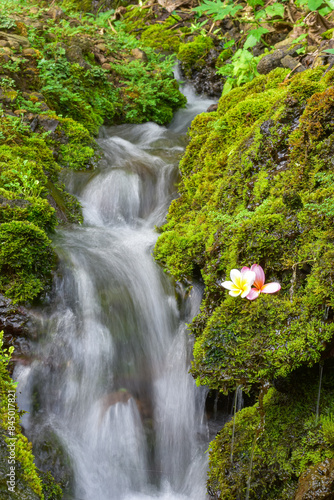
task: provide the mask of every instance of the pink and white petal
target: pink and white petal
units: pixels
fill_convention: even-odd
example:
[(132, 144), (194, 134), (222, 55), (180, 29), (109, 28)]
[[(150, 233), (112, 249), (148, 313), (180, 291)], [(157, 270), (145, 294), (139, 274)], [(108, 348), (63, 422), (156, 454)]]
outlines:
[(225, 281), (223, 282), (219, 285), (225, 288), (225, 289), (230, 290), (233, 288), (231, 287), (235, 287), (234, 283), (231, 281)]
[(272, 282), (272, 283), (265, 284), (261, 289), (261, 292), (269, 294), (275, 293), (281, 289), (281, 285), (280, 284), (276, 282)]
[(256, 277), (255, 272), (254, 272), (250, 270), (242, 274), (243, 279), (243, 283), (247, 283), (249, 286), (250, 287), (252, 286), (254, 282)]
[(241, 298), (243, 298), (247, 297), (250, 292), (251, 288), (249, 285), (247, 288), (245, 288), (241, 295)]
[(246, 266), (244, 266), (243, 268), (242, 266), (241, 273), (243, 273), (250, 270), (250, 268)]
[(262, 267), (261, 266), (257, 264), (253, 264), (251, 267), (251, 269), (254, 273), (255, 272), (256, 277), (254, 283), (255, 286), (260, 289), (262, 288), (265, 282), (265, 274)]
[(246, 298), (249, 300), (255, 300), (260, 295), (260, 291), (254, 288), (252, 288)]
[(233, 297), (238, 297), (236, 296), (240, 295), (241, 291), (240, 289), (235, 289), (237, 290), (233, 290), (229, 291), (229, 295), (231, 295)]
[(241, 275), (240, 271), (236, 269), (232, 269), (230, 273), (231, 281), (237, 285), (238, 285), (241, 277)]

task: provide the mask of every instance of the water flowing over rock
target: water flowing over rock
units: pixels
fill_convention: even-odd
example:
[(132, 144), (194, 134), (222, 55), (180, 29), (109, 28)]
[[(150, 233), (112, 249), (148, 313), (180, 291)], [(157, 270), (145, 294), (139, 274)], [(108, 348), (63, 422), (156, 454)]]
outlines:
[(204, 500), (206, 493), (205, 481), (206, 459), (205, 455), (207, 430), (204, 414), (205, 389), (198, 389), (188, 373), (191, 343), (185, 324), (198, 312), (202, 289), (195, 287), (179, 312), (171, 282), (154, 261), (151, 252), (157, 237), (153, 226), (162, 223), (173, 196), (174, 185), (178, 175), (177, 162), (185, 144), (183, 135), (195, 114), (206, 109), (213, 102), (195, 97), (190, 88), (185, 88), (192, 104), (177, 114), (169, 129), (152, 123), (104, 128), (101, 132), (99, 143), (105, 154), (100, 166), (95, 172), (73, 173), (67, 180), (68, 188), (78, 196), (83, 206), (85, 222), (83, 226), (58, 231), (54, 240), (61, 262), (61, 272), (55, 286), (55, 297), (48, 311), (42, 311), (40, 329), (46, 334), (37, 347), (37, 359), (29, 366), (18, 366), (16, 372), (21, 394), (19, 400), (20, 406), (31, 412), (23, 417), (23, 424), (34, 446), (37, 463), (43, 462), (43, 447), (38, 438), (44, 432), (55, 435), (73, 471), (74, 497), (86, 500), (140, 500), (157, 498), (167, 500)]

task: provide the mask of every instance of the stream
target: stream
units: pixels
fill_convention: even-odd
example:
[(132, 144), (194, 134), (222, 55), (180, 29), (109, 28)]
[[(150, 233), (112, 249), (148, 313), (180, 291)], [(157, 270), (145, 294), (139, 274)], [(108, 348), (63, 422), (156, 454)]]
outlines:
[(206, 496), (206, 480), (208, 433), (205, 415), (206, 388), (197, 388), (189, 372), (192, 344), (186, 325), (198, 312), (203, 290), (195, 285), (188, 296), (180, 287), (177, 300), (172, 282), (152, 258), (152, 251), (158, 235), (154, 227), (163, 223), (170, 203), (175, 196), (175, 185), (178, 179), (178, 162), (187, 142), (186, 131), (195, 115), (206, 110), (213, 101), (196, 96), (190, 86), (186, 85), (183, 90), (188, 99), (187, 108), (178, 111), (168, 128), (151, 123), (102, 127), (98, 141), (104, 153), (98, 168), (93, 171), (69, 173), (66, 182), (69, 190), (77, 196), (83, 206), (84, 225), (58, 229), (53, 239), (60, 261), (60, 268), (50, 305), (35, 312), (39, 324), (40, 338), (33, 346), (34, 359), (30, 365), (17, 365), (14, 376), (18, 381), (18, 405), (27, 412), (22, 418), (22, 424), (29, 439), (33, 442), (38, 464), (43, 464), (53, 449), (53, 467), (60, 468), (60, 459), (55, 450), (60, 450), (71, 471), (72, 481), (63, 498), (79, 500), (205, 500)]

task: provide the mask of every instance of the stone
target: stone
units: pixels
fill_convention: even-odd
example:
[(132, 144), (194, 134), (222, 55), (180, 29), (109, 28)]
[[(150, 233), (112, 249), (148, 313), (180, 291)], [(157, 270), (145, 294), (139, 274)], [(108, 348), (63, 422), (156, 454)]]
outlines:
[(135, 48), (131, 50), (131, 54), (134, 58), (138, 60), (142, 60), (143, 62), (147, 62), (148, 59), (146, 54), (145, 53), (145, 52), (140, 49), (136, 48)]
[(210, 113), (208, 112), (213, 112), (217, 111), (218, 107), (218, 104), (211, 104), (206, 111), (206, 112)]
[(74, 63), (78, 63), (81, 67), (85, 68), (89, 68), (89, 66), (84, 59), (83, 52), (80, 46), (75, 44), (72, 45), (66, 49), (66, 56), (69, 62)]
[(102, 69), (104, 69), (108, 71), (110, 71), (112, 69), (110, 64), (109, 63), (105, 63), (103, 64), (102, 65)]
[(106, 52), (107, 50), (107, 48), (105, 44), (104, 43), (100, 43), (96, 45), (95, 44), (95, 48), (103, 52)]
[(334, 497), (334, 460), (325, 459), (325, 461), (310, 468), (299, 478), (298, 487), (295, 498), (295, 500), (332, 500)]
[(30, 14), (35, 15), (39, 13), (40, 9), (37, 7), (32, 7), (29, 11)]
[(24, 48), (22, 52), (23, 56), (30, 57), (35, 57), (37, 54), (35, 50), (36, 49), (30, 48), (26, 48), (25, 50)]
[[(9, 44), (10, 48), (16, 51), (20, 50), (20, 44), (17, 42), (13, 40), (9, 40)], [(28, 48), (27, 50), (29, 50)]]
[(53, 19), (53, 20), (57, 20), (63, 18), (64, 16), (64, 12), (59, 8), (55, 6), (55, 7), (50, 8), (48, 12), (47, 11), (47, 15)]
[(0, 51), (1, 56), (2, 54), (10, 56), (12, 54), (12, 50), (8, 47), (2, 47), (1, 46)]
[(24, 48), (28, 48), (30, 47), (30, 43), (28, 39), (28, 38), (25, 37), (20, 35), (16, 35), (11, 33), (10, 34), (5, 32), (0, 31), (0, 40), (5, 40), (9, 42), (11, 41), (11, 40), (16, 42)]
[(286, 55), (281, 61), (282, 64), (284, 68), (289, 68), (287, 69), (295, 70), (295, 73), (299, 73), (305, 71), (306, 69), (306, 67), (301, 64), (295, 59), (291, 56), (290, 55)]
[(60, 122), (57, 120), (46, 115), (39, 115), (38, 118), (38, 122), (41, 127), (46, 131), (49, 131), (54, 132), (58, 126)]
[(274, 52), (263, 57), (259, 62), (257, 66), (257, 71), (261, 74), (267, 74), (274, 69), (278, 67), (283, 67), (281, 63), (281, 61), (285, 55), (284, 51), (280, 49)]
[(0, 48), (7, 47), (9, 47), (9, 43), (5, 40), (0, 40)]

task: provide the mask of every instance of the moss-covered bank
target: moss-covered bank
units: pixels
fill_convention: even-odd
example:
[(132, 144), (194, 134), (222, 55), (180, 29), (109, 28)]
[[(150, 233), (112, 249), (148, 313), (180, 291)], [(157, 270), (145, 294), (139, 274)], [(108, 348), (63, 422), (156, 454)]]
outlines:
[[(316, 365), (321, 359), (331, 356), (331, 343), (334, 335), (332, 282), (333, 278), (333, 150), (334, 130), (332, 118), (333, 108), (333, 70), (323, 76), (324, 68), (317, 68), (286, 80), (287, 70), (278, 69), (220, 98), (217, 112), (200, 114), (193, 122), (190, 133), (191, 141), (181, 162), (180, 196), (170, 207), (167, 224), (162, 227), (155, 251), (156, 257), (177, 280), (186, 281), (202, 278), (206, 286), (201, 311), (192, 324), (192, 330), (196, 337), (192, 372), (199, 383), (226, 393), (241, 385), (245, 391), (258, 393), (275, 380), (289, 376), (297, 370)], [(229, 277), (231, 269), (250, 265), (259, 263), (265, 270), (267, 281), (279, 281), (283, 289), (276, 295), (261, 295), (256, 301), (231, 297), (219, 284)], [(237, 440), (241, 456), (248, 455), (257, 424), (248, 415), (257, 413), (255, 408), (246, 410), (237, 417), (240, 422), (244, 414), (248, 441), (243, 444)], [(235, 469), (227, 468), (233, 482), (245, 485), (247, 467), (236, 458)], [(307, 467), (323, 458), (319, 451), (295, 469), (292, 475), (294, 483)], [(268, 478), (267, 488), (251, 493), (250, 498), (276, 498)], [(265, 425), (262, 437), (267, 444), (269, 476), (274, 470), (274, 461)], [(302, 438), (297, 433), (294, 445), (304, 454)], [(223, 489), (221, 499), (238, 498), (236, 494)], [(219, 440), (211, 461), (219, 464)], [(300, 410), (298, 416), (305, 426), (309, 417)], [(271, 407), (274, 398), (281, 398), (271, 392), (266, 407)], [(220, 471), (215, 473), (216, 477), (224, 475), (224, 456)], [(330, 386), (328, 409), (333, 403)], [(229, 432), (225, 430), (220, 439), (226, 439)], [(333, 457), (333, 448), (328, 448), (328, 454)]]

